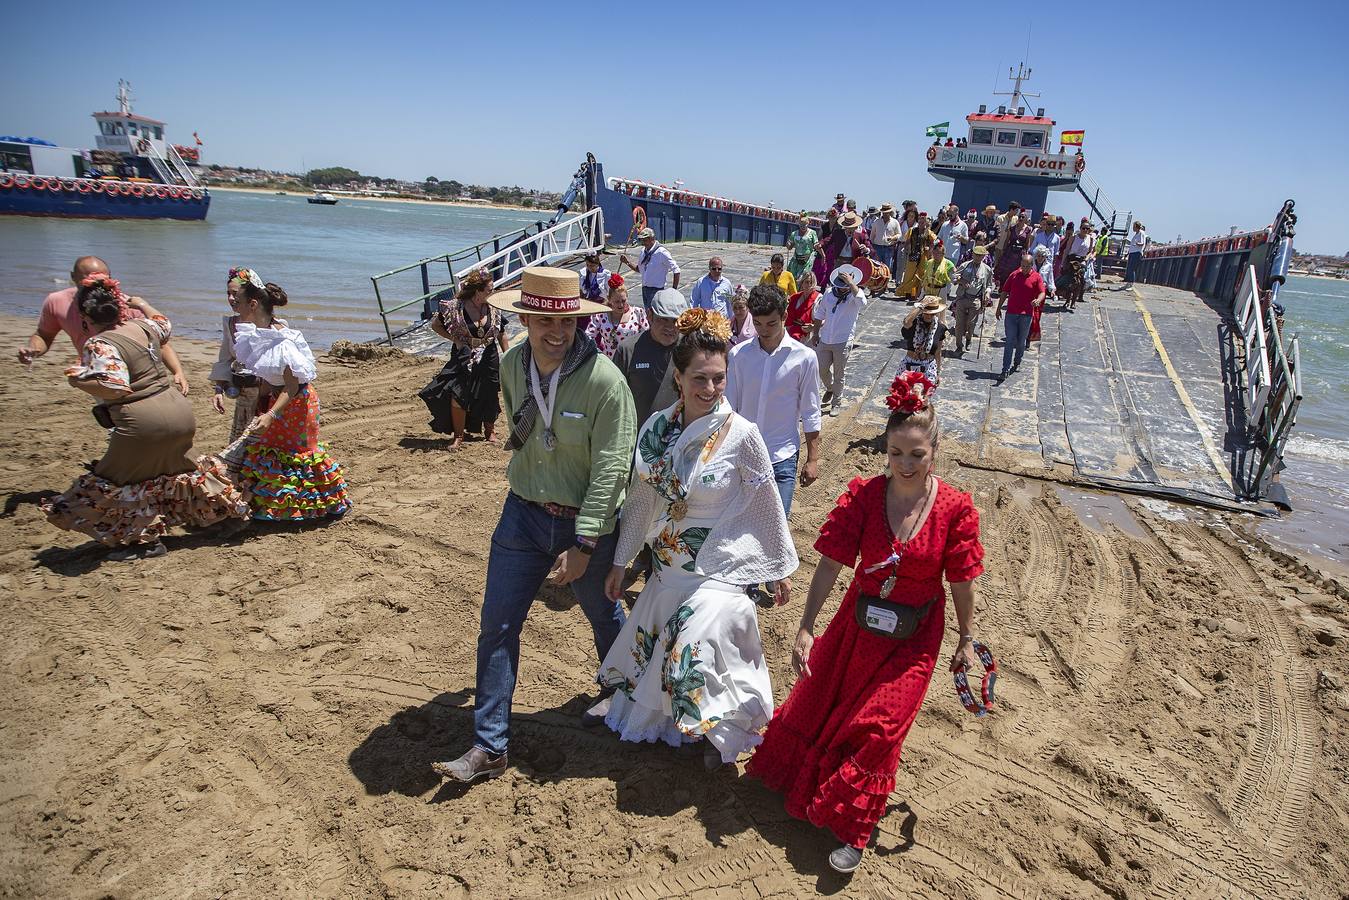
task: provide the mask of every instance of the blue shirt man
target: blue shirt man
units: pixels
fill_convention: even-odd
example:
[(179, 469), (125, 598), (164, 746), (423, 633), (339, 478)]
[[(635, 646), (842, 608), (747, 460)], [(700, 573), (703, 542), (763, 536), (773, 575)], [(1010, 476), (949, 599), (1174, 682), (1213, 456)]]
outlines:
[(709, 269), (708, 274), (700, 278), (693, 287), (690, 299), (691, 306), (721, 313), (728, 321), (732, 320), (731, 302), (734, 292), (734, 286), (731, 281), (723, 276), (724, 261), (719, 257), (714, 257), (709, 260)]

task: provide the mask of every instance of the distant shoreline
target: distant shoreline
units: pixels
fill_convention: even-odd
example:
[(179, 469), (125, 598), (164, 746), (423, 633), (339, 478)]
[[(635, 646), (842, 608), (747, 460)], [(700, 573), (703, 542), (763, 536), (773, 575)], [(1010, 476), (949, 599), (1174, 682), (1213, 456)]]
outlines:
[[(545, 213), (551, 216), (551, 210), (539, 207), (527, 207), (519, 205), (492, 202), (482, 203), (474, 203), (455, 200), (431, 200), (401, 197), (385, 197), (345, 195), (334, 195), (340, 200), (354, 200), (419, 204), (442, 206), (451, 206), (467, 208), (481, 208), (504, 209), (537, 213)], [(207, 190), (272, 195), (278, 194), (278, 189), (209, 185)], [(307, 190), (286, 190), (285, 195), (306, 197), (312, 195), (313, 191)]]
[(1328, 280), (1344, 282), (1349, 282), (1349, 279), (1326, 275), (1305, 273), (1289, 272), (1288, 274), (1293, 277), (1318, 279), (1323, 280)]

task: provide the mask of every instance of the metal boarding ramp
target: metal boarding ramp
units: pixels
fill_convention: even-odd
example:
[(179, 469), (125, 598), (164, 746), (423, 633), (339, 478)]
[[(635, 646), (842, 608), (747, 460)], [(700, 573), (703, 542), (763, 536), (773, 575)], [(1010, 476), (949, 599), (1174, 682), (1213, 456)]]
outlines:
[[(567, 264), (586, 254), (602, 250), (605, 243), (603, 211), (597, 206), (579, 214), (567, 215), (561, 211), (552, 223), (539, 222), (514, 232), (497, 236), (461, 250), (427, 258), (371, 277), (388, 344), (422, 329), (442, 298), (453, 296), (460, 280), (474, 270), (485, 268), (491, 273), (497, 289), (508, 288), (517, 281), (524, 270), (531, 267)], [(411, 307), (417, 307), (420, 321), (396, 329), (390, 325), (390, 317)], [(406, 286), (415, 271), (419, 276), (420, 293), (407, 297), (411, 289)]]

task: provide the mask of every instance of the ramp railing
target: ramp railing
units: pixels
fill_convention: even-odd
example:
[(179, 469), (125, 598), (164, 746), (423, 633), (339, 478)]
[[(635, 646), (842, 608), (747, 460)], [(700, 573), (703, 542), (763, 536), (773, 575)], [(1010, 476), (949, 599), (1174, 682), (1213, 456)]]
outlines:
[[(584, 213), (547, 224), (540, 222), (454, 252), (427, 258), (371, 277), (387, 340), (392, 344), (395, 334), (388, 317), (411, 307), (420, 306), (420, 320), (429, 319), (441, 299), (454, 294), (460, 279), (476, 269), (487, 268), (497, 289), (509, 287), (526, 268), (552, 264), (602, 249), (604, 244), (603, 215), (599, 206)], [(394, 299), (404, 290), (400, 284), (413, 271), (419, 272), (421, 293), (405, 299)]]

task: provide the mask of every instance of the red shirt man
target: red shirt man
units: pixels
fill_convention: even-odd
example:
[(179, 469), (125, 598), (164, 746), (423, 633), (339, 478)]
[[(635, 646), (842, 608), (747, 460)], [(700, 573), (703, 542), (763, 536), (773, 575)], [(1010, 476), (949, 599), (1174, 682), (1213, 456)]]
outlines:
[(1001, 289), (1002, 296), (1006, 298), (1006, 312), (1010, 315), (1031, 315), (1037, 301), (1042, 300), (1046, 293), (1047, 286), (1038, 271), (1031, 269), (1028, 273), (1024, 267), (1016, 270), (1007, 278)]

